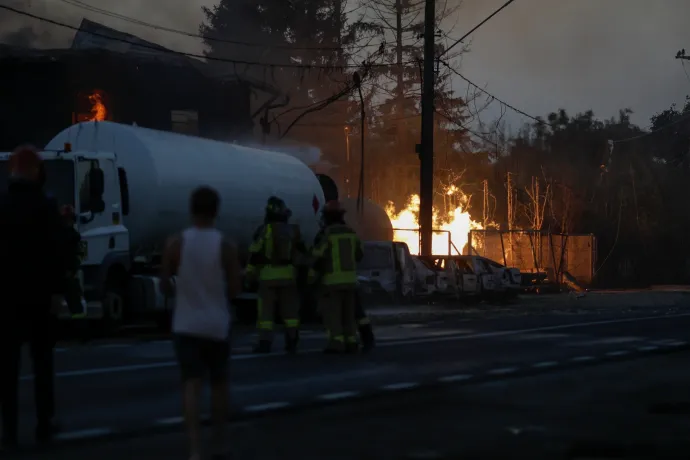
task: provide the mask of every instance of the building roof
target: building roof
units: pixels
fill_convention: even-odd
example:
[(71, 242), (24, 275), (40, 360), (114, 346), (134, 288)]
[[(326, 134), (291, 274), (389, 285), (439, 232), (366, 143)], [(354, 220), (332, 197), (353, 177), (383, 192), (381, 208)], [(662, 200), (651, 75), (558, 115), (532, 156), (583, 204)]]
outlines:
[(153, 58), (164, 61), (168, 65), (185, 67), (191, 66), (201, 71), (207, 65), (204, 61), (181, 54), (157, 44), (142, 39), (133, 35), (116, 30), (84, 18), (71, 44), (71, 50), (82, 50), (99, 49), (134, 56)]

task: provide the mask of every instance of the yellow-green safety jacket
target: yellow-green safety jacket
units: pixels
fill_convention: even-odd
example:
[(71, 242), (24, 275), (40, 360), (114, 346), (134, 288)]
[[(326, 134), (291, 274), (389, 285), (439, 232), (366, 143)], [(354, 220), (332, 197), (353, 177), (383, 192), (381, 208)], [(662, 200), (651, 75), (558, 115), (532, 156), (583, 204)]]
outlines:
[(254, 240), (249, 249), (249, 260), (247, 266), (247, 275), (256, 277), (260, 282), (269, 283), (273, 282), (282, 284), (295, 282), (295, 261), (299, 254), (306, 251), (298, 226), (293, 224), (278, 222), (264, 224), (256, 231)]
[(315, 274), (321, 285), (332, 287), (354, 287), (357, 282), (357, 264), (363, 257), (361, 241), (350, 227), (344, 224), (335, 224), (326, 227), (317, 235), (312, 253), (313, 258), (315, 259), (313, 275)]

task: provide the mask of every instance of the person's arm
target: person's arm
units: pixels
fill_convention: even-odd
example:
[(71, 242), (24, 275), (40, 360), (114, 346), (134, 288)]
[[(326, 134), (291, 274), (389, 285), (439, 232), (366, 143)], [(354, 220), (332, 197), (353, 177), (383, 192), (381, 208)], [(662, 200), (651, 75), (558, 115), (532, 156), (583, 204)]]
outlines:
[(228, 294), (229, 298), (232, 299), (238, 296), (241, 292), (241, 270), (239, 262), (239, 255), (236, 245), (230, 240), (224, 237), (222, 245), (222, 261), (224, 270), (226, 275)]
[(162, 260), (160, 289), (163, 294), (170, 296), (174, 293), (173, 285), (171, 278), (176, 275), (179, 267), (182, 241), (180, 235), (176, 235), (169, 238), (164, 251)]

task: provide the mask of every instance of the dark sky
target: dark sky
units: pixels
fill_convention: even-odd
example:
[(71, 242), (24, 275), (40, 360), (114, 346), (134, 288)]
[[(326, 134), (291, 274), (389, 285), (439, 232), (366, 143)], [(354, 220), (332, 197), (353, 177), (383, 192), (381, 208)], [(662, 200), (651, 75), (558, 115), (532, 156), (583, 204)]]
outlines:
[[(573, 113), (592, 108), (599, 117), (607, 117), (617, 114), (619, 108), (630, 107), (635, 111), (634, 121), (646, 127), (651, 115), (675, 102), (681, 103), (690, 90), (690, 79), (674, 56), (681, 47), (690, 50), (690, 0), (517, 0), (471, 37), (471, 52), (464, 56), (460, 69), (465, 75), (497, 96), (536, 116), (563, 106)], [(178, 50), (199, 53), (202, 44), (196, 39), (154, 30), (114, 18), (92, 13), (68, 4), (75, 0), (0, 0), (1, 4), (9, 4), (77, 26), (84, 16), (112, 27), (129, 32)], [(195, 32), (203, 18), (200, 7), (214, 5), (214, 0), (78, 0), (88, 4), (164, 26)], [(1, 42), (46, 47), (68, 46), (73, 33), (18, 17), (7, 12), (0, 12), (0, 28), (5, 34)], [(452, 35), (459, 37), (505, 1), (503, 0), (464, 0)], [(512, 113), (506, 120), (516, 129), (525, 119)], [(497, 104), (484, 117), (487, 121), (500, 110)], [(453, 85), (464, 92), (466, 85), (458, 79)], [(686, 65), (690, 75), (690, 61)]]

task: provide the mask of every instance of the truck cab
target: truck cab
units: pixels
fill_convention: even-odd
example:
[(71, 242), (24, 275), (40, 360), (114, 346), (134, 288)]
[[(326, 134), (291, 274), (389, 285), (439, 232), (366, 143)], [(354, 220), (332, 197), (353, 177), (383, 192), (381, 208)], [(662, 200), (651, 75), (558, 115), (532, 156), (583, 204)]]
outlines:
[[(121, 193), (123, 180), (126, 188), (126, 177), (117, 169), (114, 153), (74, 152), (67, 145), (64, 151), (41, 151), (46, 175), (45, 192), (61, 206), (72, 205), (77, 215), (76, 229), (80, 232), (82, 239), (81, 243), (84, 256), (80, 274), (87, 303), (87, 318), (109, 319), (115, 322), (121, 321), (123, 314), (124, 293), (120, 291), (110, 292), (106, 286), (123, 285), (130, 263), (128, 233), (122, 219), (127, 212), (128, 198)], [(10, 153), (0, 153), (0, 188), (6, 188), (9, 177), (8, 164)]]

